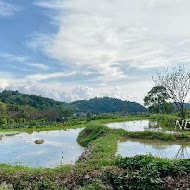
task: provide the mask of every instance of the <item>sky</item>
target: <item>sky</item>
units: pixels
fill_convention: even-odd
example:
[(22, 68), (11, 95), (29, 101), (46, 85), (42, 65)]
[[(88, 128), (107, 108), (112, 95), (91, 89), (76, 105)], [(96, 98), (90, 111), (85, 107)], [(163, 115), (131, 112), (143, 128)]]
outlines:
[(51, 98), (56, 100), (69, 102), (81, 99), (87, 99), (106, 96), (142, 103), (144, 97), (153, 85), (152, 78), (157, 70), (161, 70), (165, 68), (180, 65), (185, 65), (190, 66), (190, 1), (188, 0), (0, 0), (0, 90), (10, 89), (11, 90), (17, 90), (23, 93), (40, 95)]

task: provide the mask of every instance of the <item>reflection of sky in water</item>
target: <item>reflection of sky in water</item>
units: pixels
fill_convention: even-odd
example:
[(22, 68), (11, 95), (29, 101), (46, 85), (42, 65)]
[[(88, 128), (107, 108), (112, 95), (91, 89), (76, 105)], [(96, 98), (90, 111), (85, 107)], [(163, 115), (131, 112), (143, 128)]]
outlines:
[(157, 131), (162, 129), (157, 125), (157, 123), (152, 121), (146, 120), (140, 120), (138, 121), (131, 121), (123, 122), (115, 123), (111, 123), (107, 124), (108, 127), (116, 129), (123, 129), (127, 131), (134, 131), (132, 132), (139, 131), (151, 130), (155, 130)]
[(118, 154), (124, 157), (124, 156), (131, 157), (136, 155), (145, 154), (151, 154), (155, 156), (161, 157), (172, 158), (190, 158), (190, 144), (186, 143), (181, 144), (166, 142), (161, 141), (141, 140), (140, 142), (136, 140), (137, 141), (132, 140), (128, 140), (125, 142), (120, 142), (119, 141), (117, 154)]
[[(0, 157), (0, 163), (4, 163), (13, 164), (17, 162), (21, 163), (22, 165), (36, 167), (53, 167), (61, 163), (66, 164), (73, 164), (82, 153), (85, 150), (76, 142), (79, 132), (83, 129), (72, 129), (66, 131), (62, 130), (50, 131), (38, 132), (34, 132), (31, 134), (25, 133), (21, 133), (14, 136), (7, 137), (3, 137), (0, 143), (0, 148), (1, 152)], [(33, 142), (38, 139), (44, 139), (44, 144), (37, 145)]]

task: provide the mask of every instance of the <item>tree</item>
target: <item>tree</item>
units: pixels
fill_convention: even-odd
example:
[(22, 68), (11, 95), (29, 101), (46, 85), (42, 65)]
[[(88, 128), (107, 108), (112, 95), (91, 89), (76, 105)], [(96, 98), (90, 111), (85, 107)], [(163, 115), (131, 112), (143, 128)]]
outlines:
[(49, 109), (41, 110), (41, 114), (47, 119), (50, 121), (56, 121), (56, 120), (61, 118), (61, 113), (57, 110), (53, 108), (51, 108)]
[(156, 86), (152, 88), (151, 91), (149, 91), (147, 96), (144, 99), (144, 105), (149, 107), (149, 111), (155, 113), (171, 113), (172, 109), (173, 106), (169, 103), (166, 101), (170, 98), (169, 97), (167, 93), (166, 88), (162, 86)]
[(127, 101), (124, 101), (123, 104), (123, 114), (126, 115), (128, 110), (127, 109)]
[(184, 120), (186, 116), (186, 111), (188, 104), (185, 104), (185, 102), (189, 103), (188, 98), (188, 96), (190, 92), (190, 72), (187, 68), (183, 66), (178, 66), (180, 67), (174, 67), (170, 69), (166, 69), (165, 71), (161, 72), (157, 72), (156, 76), (153, 79), (156, 85), (159, 86), (163, 86), (166, 90), (167, 94), (169, 97), (175, 104), (180, 113), (181, 119), (182, 120)]

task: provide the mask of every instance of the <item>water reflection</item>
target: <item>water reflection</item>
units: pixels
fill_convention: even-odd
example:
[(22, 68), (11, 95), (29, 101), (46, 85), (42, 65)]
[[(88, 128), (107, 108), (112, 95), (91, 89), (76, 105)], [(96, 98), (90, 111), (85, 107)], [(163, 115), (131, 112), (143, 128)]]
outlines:
[(2, 138), (4, 136), (13, 136), (17, 134), (18, 134), (18, 132), (12, 131), (13, 132), (9, 131), (11, 132), (0, 132), (0, 138)]
[(189, 149), (187, 146), (183, 146), (183, 144), (178, 151), (175, 157), (177, 159), (181, 159), (190, 158), (190, 154)]
[[(13, 136), (4, 136), (0, 142), (0, 148), (1, 152), (0, 157), (0, 163), (6, 163), (11, 164), (20, 163), (21, 165), (35, 167), (54, 167), (60, 164), (73, 164), (82, 153), (85, 150), (76, 142), (79, 132), (83, 129), (72, 129), (67, 131), (63, 130), (59, 130), (40, 132), (34, 132), (30, 134), (26, 133), (20, 133)], [(40, 145), (35, 144), (34, 141), (38, 139), (43, 139), (44, 143)]]
[(151, 154), (155, 156), (167, 158), (175, 158), (179, 159), (184, 158), (190, 158), (190, 144), (186, 142), (173, 142), (153, 140), (147, 140), (143, 139), (139, 140), (135, 139), (128, 139), (124, 142), (120, 142), (119, 141), (117, 154), (121, 155), (122, 156), (132, 157), (133, 156), (142, 154), (143, 155), (147, 154)]
[(107, 124), (108, 127), (115, 129), (124, 129), (124, 130), (133, 132), (140, 131), (147, 131), (145, 130), (154, 131), (161, 131), (162, 129), (158, 124), (157, 122), (149, 120), (139, 120), (137, 121), (129, 121), (125, 122), (111, 123)]

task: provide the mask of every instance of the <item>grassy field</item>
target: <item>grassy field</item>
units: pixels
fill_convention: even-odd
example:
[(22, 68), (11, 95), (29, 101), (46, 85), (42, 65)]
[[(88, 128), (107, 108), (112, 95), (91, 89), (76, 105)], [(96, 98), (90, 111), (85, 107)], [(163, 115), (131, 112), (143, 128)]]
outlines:
[[(74, 166), (72, 165), (66, 165), (51, 169), (45, 169), (41, 168), (35, 169), (19, 166), (14, 166), (3, 164), (0, 165), (0, 183), (3, 189), (20, 189), (31, 190), (35, 189), (46, 190), (54, 189), (57, 190), (65, 189), (88, 190), (107, 190), (116, 189), (120, 190), (129, 189), (186, 189), (190, 186), (190, 160), (172, 160), (157, 158), (150, 155), (144, 156), (138, 156), (131, 158), (124, 158), (116, 157), (117, 145), (118, 141), (126, 137), (134, 138), (157, 139), (166, 141), (170, 140), (174, 141), (179, 140), (183, 140), (190, 141), (190, 137), (189, 132), (183, 132), (180, 134), (171, 134), (152, 132), (127, 132), (121, 129), (111, 129), (103, 125), (104, 123), (148, 119), (145, 117), (122, 117), (124, 118), (105, 119), (87, 122), (85, 125), (86, 127), (79, 135), (77, 140), (80, 145), (86, 147), (86, 150)], [(52, 127), (53, 129), (68, 129), (82, 127), (80, 126), (74, 126), (62, 126)], [(36, 129), (32, 127), (31, 131), (31, 132)], [(42, 128), (37, 128), (40, 130), (45, 130)], [(23, 129), (24, 132), (29, 130)]]

